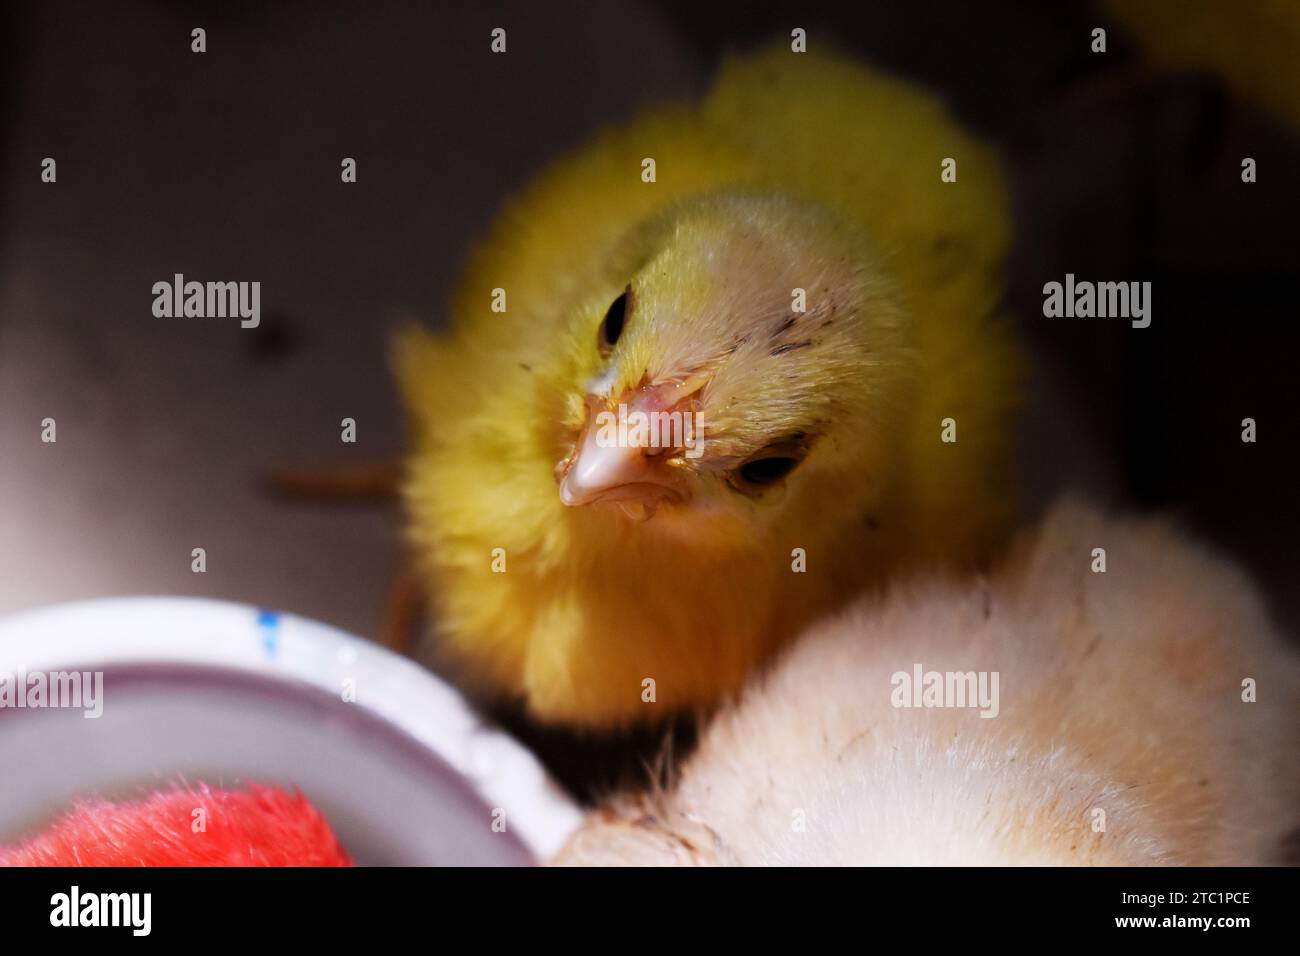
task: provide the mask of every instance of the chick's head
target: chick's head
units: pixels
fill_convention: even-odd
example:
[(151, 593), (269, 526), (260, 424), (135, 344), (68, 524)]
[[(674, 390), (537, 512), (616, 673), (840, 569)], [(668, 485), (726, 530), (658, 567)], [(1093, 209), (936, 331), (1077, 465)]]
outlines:
[(822, 207), (779, 197), (753, 194), (722, 194), (687, 201), (634, 228), (600, 269), (599, 290), (573, 309), (554, 438), (560, 499), (570, 507), (602, 514), (591, 520), (645, 522), (645, 531), (701, 540), (701, 530), (716, 530), (715, 540), (751, 545), (772, 527), (812, 525), (817, 513), (840, 515), (879, 491), (898, 430), (898, 407), (909, 399), (914, 362), (901, 306), (860, 233)]

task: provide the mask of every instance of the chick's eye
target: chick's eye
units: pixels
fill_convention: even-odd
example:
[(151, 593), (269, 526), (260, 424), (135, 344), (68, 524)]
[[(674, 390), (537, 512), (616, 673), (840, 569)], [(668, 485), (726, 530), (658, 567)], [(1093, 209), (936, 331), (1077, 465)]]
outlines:
[(601, 354), (606, 355), (611, 351), (620, 338), (625, 324), (627, 308), (631, 289), (630, 285), (614, 301), (610, 306), (600, 327), (598, 341)]
[(751, 460), (740, 467), (739, 474), (744, 482), (752, 486), (761, 486), (771, 484), (785, 478), (799, 463), (800, 459), (787, 456), (771, 456)]

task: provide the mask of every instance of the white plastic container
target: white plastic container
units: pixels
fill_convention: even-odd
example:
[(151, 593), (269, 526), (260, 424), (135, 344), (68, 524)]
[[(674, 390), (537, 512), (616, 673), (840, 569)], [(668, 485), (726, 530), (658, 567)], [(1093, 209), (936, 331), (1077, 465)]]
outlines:
[(311, 620), (230, 603), (191, 598), (124, 598), (74, 603), (21, 613), (0, 621), (0, 675), (69, 672), (103, 673), (102, 715), (83, 708), (0, 706), (0, 842), (11, 842), (47, 822), (78, 796), (131, 797), (179, 780), (234, 787), (245, 781), (299, 788), (325, 813), (346, 849), (363, 865), (522, 865), (556, 851), (579, 821), (579, 811), (549, 779), (531, 752), (478, 717), (454, 689), (414, 663), (368, 642)]

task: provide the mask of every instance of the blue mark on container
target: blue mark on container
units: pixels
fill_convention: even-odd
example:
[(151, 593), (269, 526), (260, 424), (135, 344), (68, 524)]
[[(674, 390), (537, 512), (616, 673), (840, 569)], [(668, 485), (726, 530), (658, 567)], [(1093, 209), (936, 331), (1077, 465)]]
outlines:
[(274, 658), (278, 650), (280, 616), (278, 612), (266, 609), (259, 609), (257, 623), (261, 636), (263, 647), (268, 658)]

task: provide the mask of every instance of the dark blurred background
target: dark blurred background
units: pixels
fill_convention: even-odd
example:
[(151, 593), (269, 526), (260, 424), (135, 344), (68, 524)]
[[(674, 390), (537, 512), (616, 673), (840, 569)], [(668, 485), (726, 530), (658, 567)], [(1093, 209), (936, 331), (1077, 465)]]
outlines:
[[(287, 501), (267, 493), (263, 476), (275, 465), (336, 466), (397, 457), (404, 427), (385, 361), (385, 334), (406, 314), (437, 324), (465, 254), (502, 200), (552, 157), (640, 106), (700, 90), (721, 54), (805, 27), (812, 45), (830, 41), (939, 91), (959, 115), (1003, 150), (1015, 196), (1017, 241), (1007, 272), (1007, 303), (1039, 359), (1022, 441), (1028, 500), (1039, 505), (1062, 487), (1079, 487), (1113, 505), (1173, 513), (1254, 570), (1292, 630), (1300, 620), (1297, 569), (1295, 374), (1300, 142), (1295, 131), (1210, 73), (1152, 70), (1136, 43), (1090, 2), (1041, 4), (936, 0), (827, 4), (603, 1), (599, 3), (259, 4), (129, 2), (5, 4), (0, 21), (0, 612), (78, 597), (159, 592), (210, 595), (292, 610), (373, 636), (400, 556), (400, 522), (394, 509)], [(150, 285), (178, 271), (200, 279), (261, 280), (262, 327), (246, 332), (234, 320), (155, 320)], [(1137, 331), (1121, 320), (1043, 318), (1041, 285), (1069, 272), (1083, 278), (1153, 282), (1153, 325)], [(509, 54), (488, 54), (489, 30), (507, 27)], [(1108, 27), (1108, 53), (1089, 52), (1092, 27)], [(343, 156), (358, 159), (358, 184), (339, 183)], [(358, 444), (339, 443), (341, 418), (357, 419)], [(207, 548), (208, 573), (190, 573), (191, 548)], [(58, 184), (40, 183), (40, 161), (57, 158)], [(40, 443), (40, 420), (57, 419), (58, 444)], [(206, 28), (208, 53), (190, 53), (190, 29)], [(1241, 443), (1241, 418), (1258, 420), (1259, 442)], [(1241, 183), (1242, 157), (1258, 160), (1259, 182)]]

